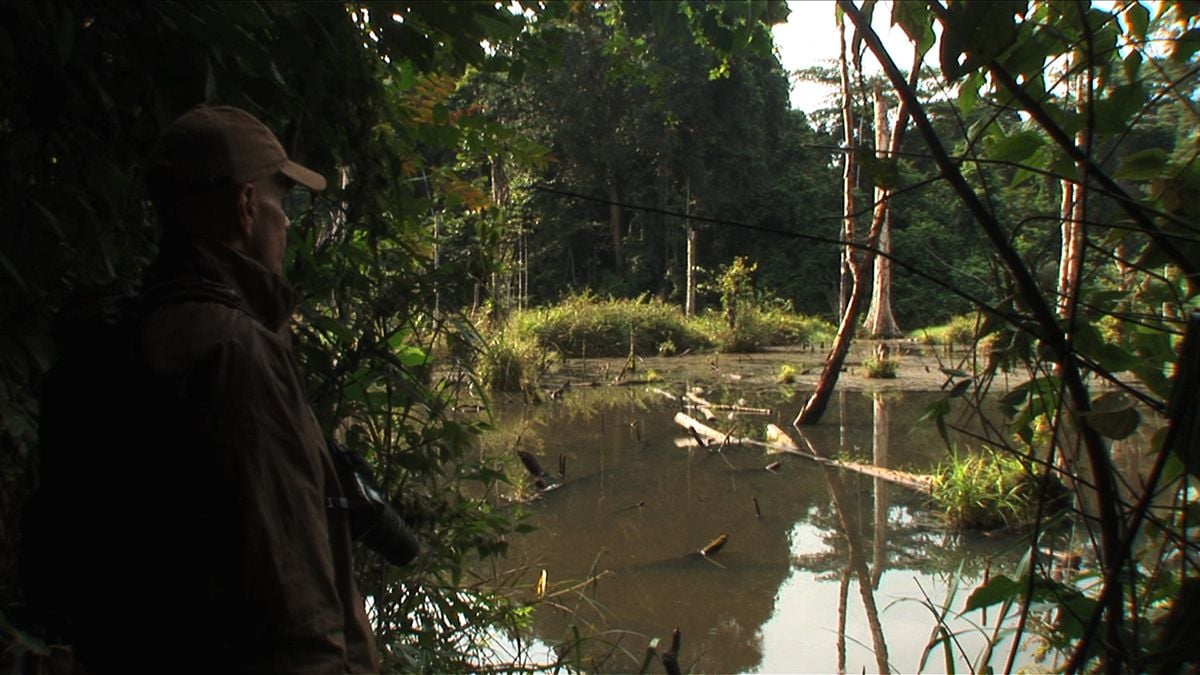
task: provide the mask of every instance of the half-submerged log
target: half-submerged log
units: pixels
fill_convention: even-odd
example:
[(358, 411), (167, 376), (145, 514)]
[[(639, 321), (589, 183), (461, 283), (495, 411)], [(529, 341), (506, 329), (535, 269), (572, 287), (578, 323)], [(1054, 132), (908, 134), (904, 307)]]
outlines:
[(933, 476), (916, 474), (867, 464), (837, 460), (821, 456), (811, 449), (802, 451), (789, 437), (787, 441), (765, 442), (747, 438), (735, 438), (705, 425), (683, 413), (676, 413), (674, 420), (679, 426), (690, 428), (711, 442), (715, 441), (733, 445), (748, 445), (762, 447), (771, 452), (798, 456), (824, 465), (878, 478), (923, 493), (930, 493), (932, 486)]
[(671, 647), (662, 656), (662, 660), (665, 671), (670, 675), (680, 675), (681, 673), (678, 661), (678, 655), (681, 643), (681, 631), (676, 627), (673, 631)]
[(538, 478), (545, 476), (546, 472), (543, 470), (538, 461), (532, 454), (518, 449), (516, 453), (524, 466), (533, 477)]
[(750, 439), (735, 437), (720, 432), (704, 424), (684, 413), (680, 412), (674, 416), (675, 423), (686, 429), (691, 429), (693, 433), (705, 439), (710, 443), (717, 443), (723, 446), (754, 444), (755, 442)]

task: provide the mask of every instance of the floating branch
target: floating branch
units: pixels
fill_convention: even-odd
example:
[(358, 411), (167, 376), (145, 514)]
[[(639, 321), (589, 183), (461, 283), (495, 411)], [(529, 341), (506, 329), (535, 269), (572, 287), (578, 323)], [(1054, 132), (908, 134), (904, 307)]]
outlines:
[(649, 389), (652, 392), (660, 395), (672, 401), (678, 402), (682, 400), (677, 396), (660, 388), (656, 387), (653, 387)]
[[(730, 438), (730, 444), (749, 445), (766, 448), (770, 452), (799, 456), (821, 464), (881, 479), (923, 493), (930, 493), (932, 485), (933, 476), (916, 474), (872, 465), (831, 459), (818, 454), (809, 446), (809, 451), (801, 450), (789, 438), (787, 441), (765, 442), (747, 438)], [(722, 442), (728, 435), (706, 426), (681, 412), (676, 414), (674, 420), (678, 425), (692, 430), (712, 442)]]
[(761, 518), (762, 514), (759, 502), (756, 497), (752, 497), (752, 502), (756, 518)]
[(792, 440), (786, 432), (776, 425), (769, 423), (766, 426), (766, 439), (769, 444), (797, 451), (800, 449)]
[(690, 430), (694, 434), (704, 438), (708, 442), (702, 442), (701, 446), (707, 446), (709, 442), (721, 443), (723, 445), (735, 445), (756, 444), (750, 439), (733, 437), (707, 426), (684, 413), (680, 412), (675, 415), (674, 420), (676, 424)]
[(597, 574), (595, 574), (584, 580), (567, 588), (548, 593), (545, 597), (547, 599), (555, 598), (581, 589), (589, 585), (595, 585), (598, 580), (614, 574), (613, 570), (605, 570)]
[(770, 472), (777, 472), (781, 467), (781, 461), (776, 461), (767, 465), (764, 469)]
[(656, 650), (659, 643), (659, 638), (652, 638), (648, 644), (639, 672), (638, 670), (639, 675), (643, 675), (647, 670), (652, 660), (657, 654)]
[(725, 546), (728, 540), (728, 534), (722, 533), (700, 550), (700, 554), (704, 557), (708, 558), (717, 553)]

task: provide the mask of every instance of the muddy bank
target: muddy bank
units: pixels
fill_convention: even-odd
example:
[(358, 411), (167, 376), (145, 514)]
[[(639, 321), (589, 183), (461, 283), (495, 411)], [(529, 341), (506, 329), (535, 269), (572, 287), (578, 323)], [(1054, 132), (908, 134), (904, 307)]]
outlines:
[[(701, 354), (666, 357), (638, 357), (633, 371), (626, 368), (628, 359), (570, 359), (554, 365), (543, 379), (543, 384), (551, 387), (612, 384), (616, 382), (629, 383), (651, 383), (669, 386), (718, 386), (745, 391), (801, 392), (814, 390), (827, 352), (820, 349), (772, 348), (763, 352), (751, 354)], [(890, 391), (935, 392), (950, 388), (960, 377), (951, 378), (943, 369), (970, 372), (976, 364), (982, 369), (982, 362), (970, 347), (959, 346), (951, 350), (900, 341), (888, 341), (889, 353), (899, 361), (896, 377), (889, 379), (867, 378), (862, 363), (873, 355), (879, 342), (862, 340), (855, 343), (838, 380), (838, 389), (849, 391)], [(998, 376), (992, 390), (1000, 391), (1024, 381), (1026, 376), (1015, 374)], [(785, 366), (793, 370), (792, 382), (779, 382), (779, 376)]]

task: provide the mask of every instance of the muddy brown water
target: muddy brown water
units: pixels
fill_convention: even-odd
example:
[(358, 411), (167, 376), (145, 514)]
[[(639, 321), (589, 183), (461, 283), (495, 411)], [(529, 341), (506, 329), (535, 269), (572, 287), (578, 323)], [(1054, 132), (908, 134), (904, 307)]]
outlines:
[[(711, 402), (770, 408), (770, 415), (721, 415), (709, 425), (748, 434), (770, 422), (786, 428), (806, 398), (805, 385), (780, 386), (773, 381), (781, 363), (800, 364), (812, 354), (782, 351), (750, 358), (700, 356), (645, 361), (633, 377), (650, 375), (655, 382), (619, 387), (586, 385), (618, 371), (623, 360), (567, 363), (552, 374), (554, 388), (572, 382), (560, 399), (533, 406), (503, 399), (496, 407), (496, 428), (485, 440), (486, 452), (510, 454), (517, 448), (535, 455), (550, 474), (566, 463), (564, 484), (528, 504), (535, 532), (512, 539), (505, 566), (522, 570), (515, 583), (533, 600), (538, 576), (545, 570), (549, 597), (536, 605), (526, 657), (547, 661), (578, 633), (585, 639), (577, 655), (590, 671), (636, 673), (652, 639), (665, 651), (676, 627), (683, 637), (678, 661), (687, 672), (939, 672), (946, 671), (946, 648), (927, 648), (941, 613), (955, 638), (949, 650), (957, 671), (977, 670), (988, 637), (1013, 625), (993, 611), (962, 613), (968, 596), (986, 574), (1013, 573), (1024, 546), (1018, 538), (955, 534), (941, 527), (923, 495), (878, 480), (828, 469), (798, 457), (770, 455), (755, 447), (686, 448), (686, 435), (671, 419), (681, 406), (652, 391), (696, 389)], [(846, 391), (874, 384), (854, 381), (836, 394), (822, 422), (806, 429), (807, 440), (822, 453), (922, 473), (948, 455), (933, 425), (919, 420), (939, 392), (944, 376), (914, 377), (922, 391), (904, 391), (904, 368), (899, 379), (884, 383), (889, 391)], [(1034, 660), (1037, 644), (1025, 639), (1018, 649), (1015, 665), (1037, 670), (1054, 666)], [(1012, 644), (1001, 638), (989, 665), (1002, 670)], [(909, 357), (907, 367), (929, 375), (938, 362)], [(697, 553), (721, 534), (727, 543), (709, 558)], [(656, 658), (647, 672), (664, 672)]]

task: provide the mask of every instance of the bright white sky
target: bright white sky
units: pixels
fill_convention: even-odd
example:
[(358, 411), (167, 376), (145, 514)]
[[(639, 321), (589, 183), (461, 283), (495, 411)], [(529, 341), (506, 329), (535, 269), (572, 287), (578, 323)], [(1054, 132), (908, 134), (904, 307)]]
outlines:
[[(791, 11), (787, 23), (773, 27), (773, 34), (783, 68), (789, 72), (815, 65), (836, 64), (839, 50), (839, 36), (835, 21), (834, 0), (788, 0), (788, 6)], [(901, 68), (907, 70), (911, 65), (912, 46), (901, 28), (890, 26), (891, 2), (881, 2), (874, 12), (873, 26)], [(798, 82), (793, 79), (791, 93), (792, 107), (810, 113), (817, 109), (836, 105), (830, 98), (836, 91), (813, 82)], [(864, 70), (869, 74), (880, 72), (880, 68), (868, 50), (863, 60)]]

